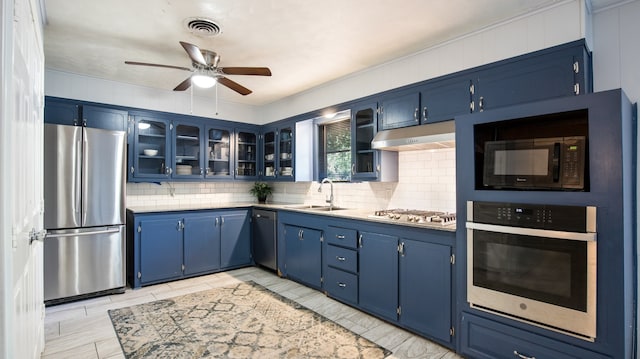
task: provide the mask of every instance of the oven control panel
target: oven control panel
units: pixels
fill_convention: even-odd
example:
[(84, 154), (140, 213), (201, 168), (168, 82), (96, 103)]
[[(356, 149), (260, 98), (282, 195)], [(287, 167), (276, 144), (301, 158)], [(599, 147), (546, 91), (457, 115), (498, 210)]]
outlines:
[(468, 206), (468, 220), (476, 223), (480, 223), (529, 228), (576, 232), (595, 232), (595, 220), (596, 208), (589, 206), (577, 206), (555, 205), (510, 203), (500, 202), (470, 202)]

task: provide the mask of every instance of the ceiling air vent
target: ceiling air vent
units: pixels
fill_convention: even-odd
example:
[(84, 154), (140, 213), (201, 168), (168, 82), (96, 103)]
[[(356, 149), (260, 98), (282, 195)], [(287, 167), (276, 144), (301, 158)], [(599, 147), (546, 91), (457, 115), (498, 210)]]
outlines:
[(217, 23), (212, 20), (207, 18), (197, 17), (192, 17), (184, 20), (184, 24), (188, 31), (198, 36), (205, 37), (211, 37), (216, 36), (221, 33), (221, 27)]

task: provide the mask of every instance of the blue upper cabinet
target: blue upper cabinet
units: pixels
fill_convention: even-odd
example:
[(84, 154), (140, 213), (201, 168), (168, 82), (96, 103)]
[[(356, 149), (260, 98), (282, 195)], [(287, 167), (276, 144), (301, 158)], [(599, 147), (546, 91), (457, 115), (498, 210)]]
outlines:
[(448, 120), (452, 120), (455, 116), (546, 99), (579, 95), (592, 92), (591, 65), (591, 56), (585, 46), (584, 39), (542, 50), (436, 78), (385, 93), (380, 107), (379, 128), (383, 130)]
[(473, 86), (471, 79), (466, 76), (455, 76), (444, 78), (431, 82), (427, 85), (420, 88), (421, 102), (421, 110), (420, 112), (422, 124), (444, 121), (453, 119), (455, 116), (471, 112), (471, 104), (472, 98), (471, 93)]
[(295, 133), (295, 121), (288, 124), (275, 127), (268, 127), (263, 130), (262, 137), (262, 168), (260, 172), (263, 179), (267, 180), (294, 181)]
[(171, 173), (171, 177), (175, 179), (203, 179), (205, 171), (204, 160), (203, 141), (202, 132), (202, 126), (194, 123), (182, 121), (173, 121), (174, 128), (172, 134), (174, 154), (171, 164), (172, 169)]
[(234, 155), (232, 138), (234, 134), (231, 129), (220, 126), (207, 125), (205, 128), (205, 138), (206, 142), (205, 155), (206, 161), (205, 178), (210, 179), (225, 179), (229, 180), (233, 178), (233, 167)]
[(588, 76), (590, 65), (589, 55), (585, 53), (585, 46), (574, 46), (569, 48), (543, 50), (535, 53), (485, 66), (473, 75), (473, 112), (480, 111), (541, 100), (561, 97), (578, 95), (591, 92), (590, 76)]
[(235, 167), (235, 179), (241, 179), (252, 180), (257, 179), (259, 175), (258, 170), (259, 163), (258, 142), (258, 132), (253, 130), (243, 129), (236, 129), (236, 140)]
[(77, 126), (81, 124), (80, 105), (76, 103), (66, 100), (58, 100), (47, 97), (45, 98), (44, 117), (45, 123), (58, 124), (64, 125)]
[(352, 161), (352, 180), (375, 180), (377, 177), (377, 169), (379, 165), (379, 151), (375, 150), (371, 148), (371, 142), (377, 131), (377, 102), (371, 102), (362, 104), (354, 105), (351, 110), (351, 125), (352, 141), (351, 145), (352, 151), (351, 155)]
[(128, 123), (128, 112), (123, 110), (97, 106), (87, 105), (82, 105), (82, 117), (83, 125), (87, 127), (118, 131), (127, 131)]
[(103, 106), (98, 106), (70, 100), (47, 97), (45, 100), (44, 117), (46, 123), (74, 126), (82, 126), (110, 130), (127, 131), (128, 125), (128, 112), (124, 110)]
[(133, 146), (129, 146), (129, 180), (146, 180), (165, 181), (169, 179), (173, 170), (171, 166), (173, 162), (171, 148), (171, 122), (167, 119), (154, 118), (145, 116), (134, 116), (134, 126), (133, 130), (134, 136)]
[(412, 92), (388, 96), (383, 99), (379, 111), (379, 118), (380, 128), (384, 130), (409, 126), (420, 124), (420, 94), (416, 91), (410, 91)]

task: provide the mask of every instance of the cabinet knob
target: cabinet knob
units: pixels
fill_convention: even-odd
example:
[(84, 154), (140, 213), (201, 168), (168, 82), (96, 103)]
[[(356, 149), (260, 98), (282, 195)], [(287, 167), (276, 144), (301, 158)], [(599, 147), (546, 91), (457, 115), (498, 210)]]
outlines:
[(339, 261), (343, 261), (342, 262), (346, 260), (346, 259), (345, 257), (337, 256), (336, 255), (336, 259)]
[(414, 120), (415, 122), (419, 122), (419, 108), (415, 108), (414, 113)]
[(423, 107), (422, 116), (424, 121), (426, 121), (428, 117), (428, 111), (426, 106)]
[(339, 287), (344, 288), (347, 286), (345, 283), (339, 282), (337, 283)]

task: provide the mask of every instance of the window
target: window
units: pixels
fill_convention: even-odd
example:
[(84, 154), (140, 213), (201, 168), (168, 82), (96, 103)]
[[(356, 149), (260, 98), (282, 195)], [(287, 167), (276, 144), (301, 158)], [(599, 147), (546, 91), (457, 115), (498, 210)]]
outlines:
[(318, 141), (319, 155), (319, 170), (320, 178), (329, 178), (335, 181), (351, 181), (351, 125), (350, 116), (327, 122), (318, 123), (318, 129), (319, 137)]

